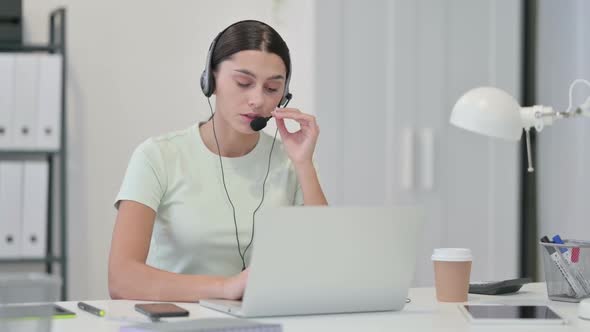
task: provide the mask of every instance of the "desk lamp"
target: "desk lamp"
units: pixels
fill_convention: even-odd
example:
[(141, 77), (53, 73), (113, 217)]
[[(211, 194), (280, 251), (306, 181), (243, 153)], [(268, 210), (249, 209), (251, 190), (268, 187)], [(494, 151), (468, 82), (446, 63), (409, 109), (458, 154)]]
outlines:
[(574, 86), (579, 83), (585, 83), (590, 89), (590, 82), (583, 79), (577, 79), (572, 82), (569, 91), (569, 106), (565, 112), (554, 111), (552, 107), (537, 105), (529, 107), (521, 107), (511, 95), (500, 89), (492, 87), (479, 87), (466, 92), (456, 103), (451, 113), (450, 123), (456, 126), (470, 131), (488, 136), (514, 141), (520, 140), (523, 128), (525, 130), (527, 147), (528, 171), (533, 172), (533, 168), (530, 149), (530, 129), (534, 127), (539, 133), (545, 126), (552, 125), (555, 120), (583, 116), (590, 117), (590, 96), (580, 105), (572, 110), (572, 94)]

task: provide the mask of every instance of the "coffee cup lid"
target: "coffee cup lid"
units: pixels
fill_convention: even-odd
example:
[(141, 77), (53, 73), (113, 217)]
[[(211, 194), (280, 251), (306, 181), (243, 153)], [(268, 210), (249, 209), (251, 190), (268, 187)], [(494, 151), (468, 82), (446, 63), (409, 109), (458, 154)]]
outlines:
[(467, 248), (439, 248), (434, 250), (432, 257), (432, 261), (472, 261), (473, 257), (472, 258), (471, 250)]

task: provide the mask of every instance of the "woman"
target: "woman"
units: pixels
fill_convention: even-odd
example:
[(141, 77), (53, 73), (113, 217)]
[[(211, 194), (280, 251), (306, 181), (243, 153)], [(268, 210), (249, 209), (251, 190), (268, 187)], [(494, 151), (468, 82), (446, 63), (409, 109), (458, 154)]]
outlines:
[[(312, 160), (319, 130), (314, 117), (292, 108), (277, 109), (277, 105), (286, 106), (290, 98), (288, 91), (291, 64), (288, 47), (278, 33), (268, 25), (257, 21), (242, 21), (229, 26), (216, 37), (211, 46), (201, 84), (206, 97), (215, 94), (215, 111), (209, 120), (186, 129), (146, 140), (134, 151), (115, 203), (118, 213), (113, 235), (109, 263), (109, 290), (112, 298), (170, 301), (194, 301), (205, 298), (241, 299), (246, 285), (256, 211), (274, 206), (302, 205), (326, 205), (327, 201), (320, 186)], [(274, 117), (283, 143), (266, 134), (253, 130), (250, 124), (255, 117)], [(285, 118), (297, 121), (302, 129), (291, 134), (285, 127)]]

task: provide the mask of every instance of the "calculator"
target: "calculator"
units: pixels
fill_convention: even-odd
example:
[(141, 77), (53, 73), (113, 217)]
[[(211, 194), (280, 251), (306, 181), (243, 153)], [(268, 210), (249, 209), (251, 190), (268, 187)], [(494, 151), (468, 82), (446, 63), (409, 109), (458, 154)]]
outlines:
[(531, 278), (519, 278), (513, 279), (499, 281), (471, 282), (469, 286), (469, 293), (475, 294), (492, 295), (496, 295), (514, 293), (520, 290), (523, 285), (532, 282)]

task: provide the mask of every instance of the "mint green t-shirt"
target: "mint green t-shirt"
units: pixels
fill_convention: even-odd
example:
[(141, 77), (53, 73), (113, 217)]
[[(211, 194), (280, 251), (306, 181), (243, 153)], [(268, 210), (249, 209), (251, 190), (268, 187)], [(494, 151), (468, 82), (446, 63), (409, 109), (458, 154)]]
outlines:
[[(157, 212), (147, 260), (148, 265), (171, 272), (187, 274), (201, 274), (231, 276), (241, 271), (242, 263), (238, 253), (232, 210), (223, 186), (219, 157), (204, 146), (197, 124), (189, 128), (146, 140), (136, 148), (131, 158), (119, 193), (114, 204), (117, 209), (121, 200), (129, 200), (141, 203)], [(262, 184), (267, 171), (269, 155), (273, 137), (261, 132), (259, 141), (253, 150), (242, 157), (232, 158), (222, 157), (227, 190), (235, 207), (239, 238), (242, 252), (250, 241), (252, 229), (252, 214), (260, 202), (262, 195)], [(271, 207), (303, 204), (303, 196), (292, 164), (284, 151), (281, 141), (277, 139), (272, 154), (271, 167), (265, 187), (264, 201), (258, 212)], [(247, 265), (252, 251), (251, 247), (245, 256)]]

